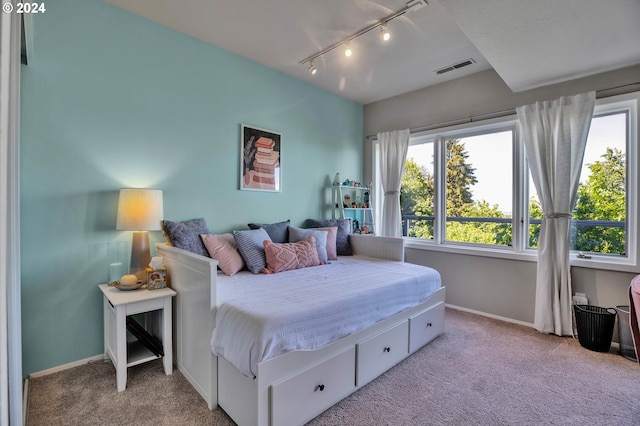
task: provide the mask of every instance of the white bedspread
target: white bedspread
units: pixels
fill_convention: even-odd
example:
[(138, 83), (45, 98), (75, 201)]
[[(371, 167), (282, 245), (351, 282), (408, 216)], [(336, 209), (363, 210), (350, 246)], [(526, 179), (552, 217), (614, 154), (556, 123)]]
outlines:
[(219, 272), (217, 278), (217, 294), (219, 302), (211, 345), (214, 354), (225, 358), (248, 377), (255, 377), (260, 362), (292, 350), (313, 350), (371, 325), (379, 321), (427, 300), (432, 293), (442, 286), (440, 275), (436, 270), (423, 266), (395, 261), (354, 256), (341, 258), (330, 264), (267, 275), (261, 274), (255, 275), (245, 271), (230, 277)]

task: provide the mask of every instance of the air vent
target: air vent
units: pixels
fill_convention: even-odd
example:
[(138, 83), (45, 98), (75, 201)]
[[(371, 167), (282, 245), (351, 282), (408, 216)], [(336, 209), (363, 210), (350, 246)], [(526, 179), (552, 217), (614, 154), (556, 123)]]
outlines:
[(475, 63), (475, 60), (474, 60), (470, 58), (470, 59), (465, 60), (455, 64), (450, 65), (435, 71), (437, 75), (443, 74), (466, 66), (471, 65)]

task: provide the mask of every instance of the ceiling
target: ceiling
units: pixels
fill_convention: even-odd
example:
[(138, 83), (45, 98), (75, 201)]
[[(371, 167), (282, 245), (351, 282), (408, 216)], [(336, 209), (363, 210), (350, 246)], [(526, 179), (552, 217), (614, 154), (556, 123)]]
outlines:
[[(113, 0), (107, 2), (357, 102), (365, 104), (493, 68), (514, 92), (526, 90), (633, 65), (640, 64), (640, 0), (428, 0), (428, 6), (408, 12), (390, 22), (391, 41), (382, 42), (377, 28), (351, 41), (354, 55), (346, 59), (340, 46), (313, 61), (319, 72), (311, 76), (307, 65), (299, 62), (406, 7), (406, 0)], [(435, 71), (471, 58), (474, 64), (439, 75)]]

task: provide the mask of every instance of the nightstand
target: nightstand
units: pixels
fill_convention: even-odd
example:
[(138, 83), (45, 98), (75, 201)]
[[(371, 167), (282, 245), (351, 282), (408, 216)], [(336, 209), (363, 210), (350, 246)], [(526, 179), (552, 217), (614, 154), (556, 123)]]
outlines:
[[(127, 368), (136, 365), (163, 357), (164, 370), (166, 375), (171, 375), (173, 370), (172, 343), (172, 298), (177, 293), (169, 288), (153, 290), (142, 289), (129, 291), (123, 291), (107, 284), (98, 285), (103, 294), (104, 336), (105, 359), (111, 359), (116, 369), (118, 393), (126, 389)], [(137, 314), (144, 314), (144, 324), (138, 324), (136, 320), (128, 317)], [(127, 328), (138, 338), (127, 342)]]

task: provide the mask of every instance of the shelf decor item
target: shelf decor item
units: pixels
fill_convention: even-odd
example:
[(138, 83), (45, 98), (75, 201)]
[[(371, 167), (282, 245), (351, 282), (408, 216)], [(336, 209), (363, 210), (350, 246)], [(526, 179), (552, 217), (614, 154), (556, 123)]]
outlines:
[(358, 221), (358, 226), (353, 226), (350, 231), (360, 233), (371, 234), (375, 234), (374, 223), (374, 218), (371, 195), (369, 188), (361, 185), (358, 181), (347, 180), (341, 185), (332, 185), (332, 200), (331, 207), (333, 219), (350, 219), (353, 225)]
[(242, 124), (241, 129), (240, 183), (240, 190), (254, 190), (261, 191), (280, 192), (282, 179), (281, 173), (282, 169), (281, 164), (281, 134), (276, 132)]

